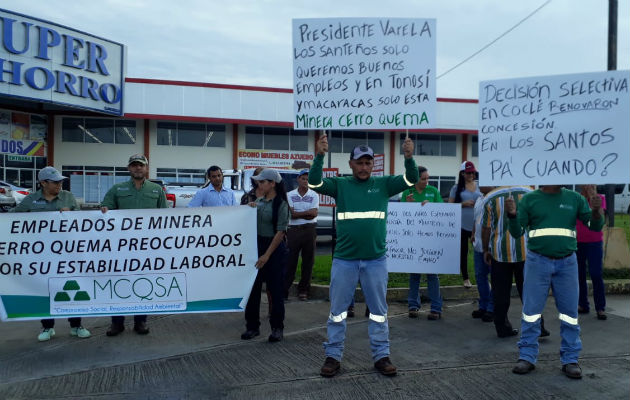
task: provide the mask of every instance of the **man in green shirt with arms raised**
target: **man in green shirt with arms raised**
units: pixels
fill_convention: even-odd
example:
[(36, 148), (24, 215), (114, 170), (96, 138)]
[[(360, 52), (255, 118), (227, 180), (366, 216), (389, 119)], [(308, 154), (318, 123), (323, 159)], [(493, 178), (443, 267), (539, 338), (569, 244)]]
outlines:
[(540, 334), (542, 312), (550, 290), (552, 287), (561, 323), (560, 333), (562, 338), (560, 352), (562, 370), (568, 378), (578, 379), (582, 376), (578, 361), (579, 354), (582, 348), (577, 312), (579, 291), (577, 262), (575, 252), (577, 248), (576, 233), (576, 220), (581, 220), (590, 230), (600, 231), (604, 223), (601, 206), (601, 198), (596, 195), (591, 199), (592, 211), (584, 197), (576, 192), (565, 189), (558, 185), (546, 185), (523, 196), (518, 205), (518, 214), (515, 200), (511, 196), (505, 200), (506, 215), (509, 219), (509, 231), (512, 237), (518, 238), (527, 232), (528, 236), (524, 273), (521, 337), (519, 343), (519, 359), (512, 371), (517, 374), (525, 374), (535, 369), (538, 353), (538, 338)]
[[(41, 189), (25, 197), (20, 204), (13, 209), (12, 212), (33, 212), (70, 211), (79, 210), (76, 200), (72, 193), (61, 189), (63, 180), (68, 178), (61, 175), (59, 171), (51, 166), (42, 169), (37, 176), (40, 183)], [(41, 319), (42, 327), (42, 331), (38, 336), (38, 341), (49, 341), (55, 334), (54, 325), (55, 319)], [(81, 317), (73, 317), (68, 319), (71, 327), (70, 334), (81, 338), (87, 338), (91, 336), (90, 332), (81, 326)]]
[(394, 376), (397, 371), (389, 358), (389, 337), (386, 296), (388, 276), (386, 261), (386, 224), (388, 200), (392, 196), (413, 185), (418, 179), (417, 167), (413, 159), (413, 143), (409, 138), (404, 141), (405, 175), (377, 177), (370, 176), (374, 165), (374, 154), (372, 149), (364, 145), (356, 147), (351, 151), (349, 165), (354, 175), (347, 177), (322, 178), (323, 157), (328, 151), (327, 135), (322, 135), (317, 144), (317, 154), (309, 173), (309, 187), (315, 191), (335, 198), (337, 209), (337, 242), (331, 270), (330, 297), (331, 309), (327, 324), (328, 341), (324, 343), (326, 358), (320, 372), (321, 376), (332, 377), (339, 371), (344, 346), (347, 312), (353, 298), (357, 283), (360, 282), (370, 312), (368, 329), (374, 365), (379, 372), (387, 376)]
[[(110, 209), (142, 209), (167, 208), (166, 198), (163, 189), (158, 185), (146, 179), (148, 172), (148, 160), (144, 155), (138, 154), (134, 154), (129, 158), (128, 167), (131, 177), (129, 181), (124, 182), (114, 185), (106, 194), (101, 204), (101, 209), (104, 214)], [(106, 332), (107, 336), (116, 336), (124, 331), (124, 316), (112, 316), (112, 322), (109, 330)], [(134, 332), (142, 335), (150, 333), (146, 325), (147, 315), (134, 315)]]

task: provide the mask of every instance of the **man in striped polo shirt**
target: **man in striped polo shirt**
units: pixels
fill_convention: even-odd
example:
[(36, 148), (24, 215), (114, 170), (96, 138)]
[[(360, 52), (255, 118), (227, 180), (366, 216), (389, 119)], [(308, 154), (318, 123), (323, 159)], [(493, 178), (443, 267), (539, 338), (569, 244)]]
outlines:
[[(491, 266), (491, 278), (494, 309), (494, 320), (497, 336), (501, 338), (518, 335), (518, 330), (513, 328), (508, 318), (513, 278), (521, 301), (523, 297), (523, 273), (525, 260), (527, 239), (525, 235), (516, 239), (509, 234), (509, 224), (504, 212), (504, 203), (507, 198), (513, 197), (516, 204), (528, 193), (533, 189), (527, 186), (504, 186), (495, 189), (488, 193), (484, 199), (484, 210), (482, 220), (482, 245), (484, 261)], [(540, 336), (549, 336), (549, 332), (544, 327), (544, 320), (541, 319), (541, 331)]]
[(577, 313), (579, 291), (577, 262), (575, 252), (577, 247), (576, 236), (576, 220), (581, 220), (591, 231), (600, 231), (604, 223), (601, 207), (601, 199), (598, 195), (591, 198), (592, 211), (584, 197), (578, 193), (565, 189), (558, 185), (544, 186), (523, 196), (518, 205), (518, 214), (516, 203), (512, 197), (505, 200), (506, 215), (509, 219), (509, 231), (512, 236), (519, 238), (528, 230), (527, 254), (524, 269), (523, 308), (521, 326), (521, 337), (519, 343), (519, 359), (512, 371), (518, 374), (525, 374), (535, 369), (538, 353), (538, 340), (541, 315), (551, 286), (561, 322), (560, 332), (562, 339), (560, 350), (562, 370), (568, 378), (579, 379), (583, 375), (577, 361), (582, 348)]
[(323, 157), (328, 151), (327, 135), (322, 135), (317, 144), (317, 153), (309, 174), (309, 187), (317, 192), (335, 198), (337, 209), (337, 239), (331, 271), (330, 294), (331, 309), (327, 324), (328, 341), (324, 343), (326, 358), (320, 372), (321, 376), (332, 377), (339, 371), (345, 340), (347, 310), (352, 301), (358, 282), (360, 283), (370, 312), (368, 330), (374, 366), (382, 375), (395, 376), (398, 369), (390, 362), (389, 337), (386, 296), (388, 277), (386, 262), (386, 221), (389, 198), (413, 185), (418, 179), (418, 170), (413, 158), (413, 143), (409, 138), (404, 141), (405, 175), (375, 177), (371, 176), (374, 163), (374, 154), (372, 149), (364, 145), (356, 147), (351, 151), (349, 165), (354, 175), (347, 177), (322, 178)]

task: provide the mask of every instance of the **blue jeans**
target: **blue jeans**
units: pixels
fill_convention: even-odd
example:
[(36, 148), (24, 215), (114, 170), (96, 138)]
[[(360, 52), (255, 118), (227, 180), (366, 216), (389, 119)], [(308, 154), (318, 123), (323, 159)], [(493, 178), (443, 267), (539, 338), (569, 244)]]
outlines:
[[(431, 312), (438, 313), (442, 313), (442, 300), (440, 290), (439, 276), (436, 274), (426, 274), (427, 279), (428, 293), (431, 303)], [(416, 309), (420, 309), (421, 305), (421, 301), (419, 291), (419, 289), (421, 274), (411, 273), (409, 277), (408, 306), (409, 310)]]
[(490, 266), (485, 263), (482, 252), (474, 251), (474, 265), (476, 282), (479, 295), (479, 309), (489, 312), (494, 312), (493, 295), (488, 281), (488, 277), (490, 273)]
[(519, 351), (519, 358), (535, 364), (538, 356), (538, 339), (540, 332), (540, 323), (542, 314), (550, 289), (552, 289), (561, 322), (560, 332), (561, 336), (560, 356), (562, 364), (577, 363), (582, 346), (578, 321), (577, 307), (579, 291), (576, 254), (572, 254), (562, 259), (552, 259), (528, 250), (524, 269), (523, 308), (521, 326), (521, 336), (518, 343)]
[(386, 298), (388, 275), (385, 256), (371, 260), (345, 260), (333, 257), (329, 297), (331, 305), (329, 318), (327, 322), (327, 329), (328, 341), (323, 343), (326, 357), (331, 357), (341, 362), (345, 338), (347, 310), (352, 301), (358, 283), (360, 282), (367, 306), (370, 311), (368, 329), (373, 360), (376, 361), (389, 355), (389, 333), (387, 317), (388, 308)]
[(588, 311), (590, 307), (588, 299), (588, 288), (586, 278), (586, 272), (587, 264), (593, 287), (593, 294), (596, 311), (604, 311), (606, 305), (604, 285), (602, 274), (603, 270), (603, 249), (602, 242), (582, 243), (578, 242), (577, 249), (577, 256), (579, 279), (579, 306)]

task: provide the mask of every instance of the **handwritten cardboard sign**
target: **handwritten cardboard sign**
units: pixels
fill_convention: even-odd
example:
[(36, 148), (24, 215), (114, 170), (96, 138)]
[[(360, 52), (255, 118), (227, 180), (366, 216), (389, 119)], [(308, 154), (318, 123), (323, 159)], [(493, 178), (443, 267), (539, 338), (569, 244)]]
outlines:
[(513, 79), (481, 82), (479, 97), (479, 165), (481, 185), (545, 184), (627, 183), (630, 179), (630, 110), (630, 71), (608, 71), (602, 72)]
[(343, 18), (339, 19), (293, 19), (294, 113), (294, 129), (407, 129), (430, 128), (434, 122), (435, 110), (436, 19), (378, 18)]
[(461, 230), (461, 204), (439, 203), (428, 203), (423, 206), (419, 203), (399, 202), (401, 203), (390, 203), (388, 207), (387, 230), (387, 264), (389, 272), (428, 273), (438, 273), (455, 274), (459, 273), (460, 257), (459, 253)]

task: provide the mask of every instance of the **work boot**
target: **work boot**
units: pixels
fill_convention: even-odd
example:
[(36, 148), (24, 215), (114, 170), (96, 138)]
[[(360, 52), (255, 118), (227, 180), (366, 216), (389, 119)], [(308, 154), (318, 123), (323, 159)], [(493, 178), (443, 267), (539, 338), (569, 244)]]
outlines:
[(322, 366), (320, 371), (320, 375), (324, 377), (332, 377), (336, 375), (339, 371), (340, 369), (340, 362), (337, 360), (331, 357), (327, 357), (323, 366)]
[(258, 330), (251, 330), (247, 329), (241, 336), (241, 339), (244, 340), (249, 340), (254, 338), (255, 337), (260, 335), (260, 331)]
[(141, 335), (145, 335), (149, 333), (149, 329), (146, 325), (146, 322), (144, 321), (138, 321), (134, 323), (134, 327), (133, 329), (136, 333)]
[[(519, 359), (514, 367), (513, 366), (512, 372), (516, 374), (526, 374), (530, 372), (535, 369), (535, 365), (525, 360), (521, 359)], [(564, 368), (563, 366), (563, 370), (564, 372)]]
[(274, 328), (273, 330), (272, 328), (272, 332), (268, 338), (268, 341), (271, 342), (278, 342), (282, 340), (283, 338), (283, 329), (278, 328)]
[(483, 322), (493, 322), (494, 320), (494, 313), (492, 312), (485, 312), (483, 316), (481, 318)]
[(497, 332), (497, 336), (500, 338), (504, 338), (508, 337), (515, 336), (518, 334), (518, 330), (514, 328), (507, 328), (509, 329), (498, 331)]
[(580, 379), (582, 378), (582, 374), (581, 369), (577, 363), (571, 363), (563, 365), (562, 370), (564, 374), (568, 377), (572, 379)]
[(392, 376), (396, 375), (397, 371), (397, 369), (391, 362), (389, 358), (390, 357), (383, 357), (374, 363), (374, 367), (382, 374), (386, 376)]
[(125, 330), (124, 324), (120, 323), (112, 323), (109, 329), (106, 333), (106, 335), (112, 337), (112, 336), (116, 336), (121, 333)]

